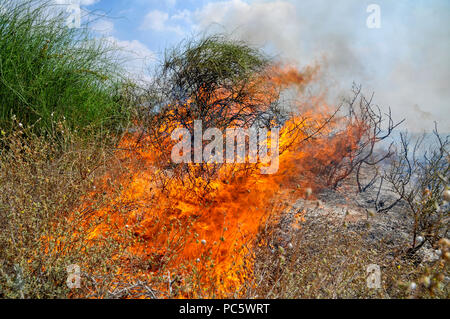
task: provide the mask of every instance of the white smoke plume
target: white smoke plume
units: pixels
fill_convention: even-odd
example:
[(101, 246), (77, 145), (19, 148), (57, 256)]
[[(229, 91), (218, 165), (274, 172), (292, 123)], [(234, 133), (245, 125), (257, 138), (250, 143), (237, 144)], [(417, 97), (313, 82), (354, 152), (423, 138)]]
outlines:
[(270, 53), (298, 63), (299, 67), (319, 63), (321, 67), (322, 83), (329, 91), (331, 101), (337, 102), (339, 95), (349, 92), (353, 81), (362, 85), (367, 93), (375, 92), (375, 102), (384, 108), (390, 106), (396, 119), (406, 118), (406, 126), (411, 131), (430, 130), (433, 126), (433, 121), (437, 121), (441, 131), (450, 132), (448, 117), (450, 105), (450, 90), (448, 86), (450, 78), (449, 52), (450, 46), (450, 4), (445, 1), (430, 1), (425, 4), (421, 2), (405, 1), (376, 1), (381, 10), (381, 22), (379, 30), (368, 28), (366, 22), (369, 15), (367, 8), (372, 2), (354, 0), (342, 1), (313, 0), (291, 1), (256, 1), (230, 0), (210, 3), (192, 13), (190, 18), (197, 25), (197, 30), (224, 31), (256, 44), (265, 46)]

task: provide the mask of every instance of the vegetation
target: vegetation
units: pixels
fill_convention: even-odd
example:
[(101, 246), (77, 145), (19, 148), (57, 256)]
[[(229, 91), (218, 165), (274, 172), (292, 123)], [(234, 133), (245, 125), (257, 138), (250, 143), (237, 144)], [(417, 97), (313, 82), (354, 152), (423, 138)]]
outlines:
[[(112, 216), (92, 214), (96, 209), (111, 201), (137, 173), (128, 169), (126, 163), (135, 159), (118, 154), (144, 146), (143, 136), (155, 137), (150, 141), (161, 153), (159, 170), (166, 180), (173, 177), (174, 167), (167, 163), (168, 149), (161, 141), (171, 135), (168, 123), (180, 123), (192, 132), (194, 119), (202, 119), (204, 126), (224, 129), (230, 126), (248, 127), (255, 123), (264, 126), (286, 122), (286, 116), (279, 104), (280, 90), (268, 85), (274, 63), (258, 49), (220, 35), (186, 41), (167, 53), (152, 86), (146, 90), (137, 90), (137, 85), (122, 76), (120, 61), (115, 58), (117, 52), (90, 35), (88, 26), (68, 29), (64, 13), (50, 2), (37, 0), (14, 1), (0, 0), (0, 82), (0, 298), (70, 298), (83, 297), (106, 298), (146, 297), (151, 298), (180, 296), (189, 289), (196, 296), (215, 297), (219, 284), (211, 279), (211, 287), (203, 288), (200, 270), (209, 255), (191, 265), (188, 261), (179, 267), (191, 267), (193, 273), (182, 281), (165, 267), (186, 242), (182, 236), (173, 241), (172, 255), (152, 255), (150, 259), (131, 254), (127, 248), (145, 236), (113, 221), (113, 233), (106, 233), (92, 239), (85, 229), (96, 229)], [(360, 206), (361, 211), (367, 211), (367, 217), (350, 226), (345, 218), (339, 220), (331, 209), (326, 219), (318, 213), (320, 202), (313, 208), (301, 207), (310, 214), (295, 228), (284, 219), (291, 207), (271, 203), (268, 207), (275, 210), (256, 238), (251, 238), (241, 247), (252, 261), (252, 278), (247, 278), (241, 290), (229, 297), (266, 298), (449, 298), (449, 292), (449, 167), (448, 140), (435, 130), (436, 142), (424, 156), (417, 153), (420, 141), (412, 148), (405, 135), (379, 154), (377, 148), (399, 125), (362, 95), (360, 87), (355, 87), (344, 119), (355, 126), (356, 142), (349, 148), (337, 146), (335, 153), (321, 159), (311, 156), (305, 160), (313, 164), (310, 174), (325, 181), (329, 189), (337, 189), (344, 184), (353, 184), (356, 194), (372, 197), (373, 207)], [(408, 230), (406, 240), (373, 240), (371, 217), (377, 214), (391, 214), (394, 209), (403, 214)], [(372, 290), (366, 286), (368, 261), (381, 267), (383, 275), (380, 289)], [(67, 288), (67, 265), (81, 265), (82, 287), (76, 290)], [(184, 225), (179, 221), (158, 221), (151, 225), (161, 225), (158, 235)], [(124, 135), (142, 128), (139, 134), (132, 134), (132, 147), (125, 149), (116, 147)], [(435, 251), (438, 257), (430, 262), (414, 258), (425, 248)], [(141, 274), (150, 272), (157, 264), (166, 275), (149, 279)], [(307, 189), (304, 202), (315, 205), (317, 195)], [(393, 195), (388, 203), (379, 193), (385, 185)], [(129, 218), (127, 207), (118, 207), (123, 219)], [(168, 199), (164, 212), (177, 213)], [(318, 126), (320, 130), (333, 121), (333, 115)], [(306, 134), (306, 139), (315, 142), (316, 132)], [(368, 180), (362, 176), (369, 169), (374, 173)], [(88, 207), (80, 205), (94, 193)], [(190, 229), (179, 229), (180, 234), (189, 234)], [(152, 202), (152, 208), (165, 204)], [(330, 132), (329, 139), (340, 135)], [(198, 245), (207, 244), (200, 239)]]
[(112, 268), (110, 252), (116, 243), (110, 241), (105, 247), (93, 246), (91, 252), (87, 251), (81, 235), (78, 241), (66, 234), (76, 234), (82, 217), (73, 216), (69, 218), (69, 214), (85, 194), (92, 189), (95, 177), (105, 171), (106, 165), (113, 157), (113, 146), (130, 122), (129, 98), (130, 82), (120, 76), (120, 66), (114, 58), (115, 51), (91, 37), (86, 24), (78, 28), (67, 28), (64, 12), (50, 1), (16, 1), (0, 0), (0, 139), (0, 298), (53, 298), (69, 297), (70, 291), (65, 284), (67, 276), (66, 267), (74, 261), (84, 261), (84, 270)]
[[(224, 133), (227, 128), (235, 127), (246, 128), (265, 119), (267, 123), (274, 118), (270, 114), (278, 97), (276, 93), (268, 99), (264, 93), (267, 88), (260, 84), (268, 77), (264, 74), (272, 63), (259, 49), (250, 46), (244, 42), (231, 40), (221, 34), (197, 39), (189, 39), (184, 41), (176, 47), (167, 51), (163, 61), (154, 76), (156, 80), (151, 87), (153, 94), (155, 108), (152, 114), (145, 116), (146, 122), (144, 126), (146, 133), (154, 137), (154, 145), (159, 151), (161, 158), (161, 163), (168, 162), (171, 148), (167, 146), (167, 138), (177, 126), (187, 129), (194, 137), (194, 120), (202, 119), (202, 129), (215, 127)], [(195, 176), (202, 175), (207, 168), (201, 165), (199, 170), (193, 172), (194, 168), (183, 165), (182, 169), (189, 169)], [(213, 176), (218, 167), (209, 173)]]
[(95, 136), (100, 132), (105, 136), (119, 132), (129, 117), (128, 105), (122, 103), (121, 96), (124, 80), (120, 75), (121, 69), (111, 47), (92, 37), (89, 33), (88, 25), (83, 25), (79, 28), (71, 28), (67, 27), (65, 11), (48, 1), (16, 1), (0, 0), (0, 25), (0, 124), (4, 130), (11, 129), (12, 117), (25, 126), (33, 125), (33, 130), (39, 134), (54, 135), (54, 122), (64, 119), (68, 128), (86, 137)]
[[(109, 147), (87, 142), (74, 136), (65, 128), (63, 123), (59, 123), (62, 128), (57, 132), (66, 142), (63, 152), (58, 143), (37, 135), (30, 128), (18, 129), (9, 134), (0, 137), (2, 144), (8, 146), (8, 150), (3, 150), (0, 155), (0, 223), (2, 231), (0, 233), (0, 298), (67, 298), (72, 293), (66, 284), (67, 275), (66, 266), (76, 263), (83, 267), (84, 272), (95, 274), (99, 271), (114, 272), (114, 264), (112, 255), (124, 250), (118, 247), (119, 243), (109, 239), (99, 240), (94, 246), (86, 247), (85, 243), (87, 234), (81, 232), (83, 217), (83, 212), (72, 214), (72, 210), (79, 205), (80, 198), (93, 189), (95, 177), (104, 173), (107, 166), (105, 162), (111, 160), (112, 155)], [(93, 219), (92, 224), (100, 222)]]
[(449, 136), (443, 138), (439, 133), (436, 126), (433, 132), (433, 139), (430, 144), (425, 150), (421, 147), (425, 136), (420, 137), (411, 147), (410, 140), (405, 133), (400, 135), (401, 140), (400, 149), (391, 164), (385, 178), (393, 192), (406, 203), (407, 210), (413, 220), (411, 246), (408, 254), (413, 255), (424, 245), (428, 242), (431, 246), (436, 246), (441, 239), (449, 236), (450, 210), (448, 200), (445, 195), (448, 190), (448, 177), (450, 168), (449, 145)]
[[(294, 234), (289, 245), (282, 243), (273, 225), (267, 225), (258, 239), (267, 244), (258, 246), (255, 250), (256, 260), (254, 280), (248, 284), (247, 298), (325, 298), (329, 299), (356, 298), (448, 298), (450, 292), (446, 277), (450, 269), (449, 255), (450, 243), (447, 239), (441, 239), (436, 245), (442, 252), (438, 258), (432, 262), (416, 264), (404, 256), (406, 242), (398, 242), (394, 244), (385, 239), (373, 240), (370, 223), (364, 220), (352, 226), (345, 222), (345, 218), (336, 218), (331, 211), (328, 216), (321, 216), (306, 220)], [(367, 286), (368, 275), (367, 268), (371, 263), (380, 266), (380, 284), (378, 288)]]

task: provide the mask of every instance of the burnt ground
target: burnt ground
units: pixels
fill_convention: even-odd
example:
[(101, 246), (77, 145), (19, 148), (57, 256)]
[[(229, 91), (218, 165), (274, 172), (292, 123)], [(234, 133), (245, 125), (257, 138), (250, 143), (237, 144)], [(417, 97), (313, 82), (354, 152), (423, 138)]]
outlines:
[[(379, 184), (362, 193), (358, 192), (355, 176), (351, 176), (336, 189), (326, 189), (315, 194), (309, 199), (300, 199), (293, 204), (291, 209), (282, 216), (279, 223), (280, 241), (280, 246), (287, 247), (296, 231), (295, 222), (297, 213), (303, 212), (305, 226), (314, 231), (314, 227), (321, 231), (321, 224), (326, 223), (330, 227), (340, 231), (352, 232), (360, 234), (364, 233), (363, 239), (368, 246), (376, 246), (383, 245), (392, 251), (393, 255), (405, 250), (412, 244), (412, 219), (406, 207), (406, 203), (400, 201), (393, 208), (383, 212), (376, 212), (375, 203)], [(438, 252), (427, 242), (415, 255), (419, 263), (430, 263), (439, 259)], [(385, 184), (379, 191), (378, 202), (387, 207), (398, 198), (389, 189)], [(370, 179), (370, 172), (365, 172), (364, 177), (366, 181)]]

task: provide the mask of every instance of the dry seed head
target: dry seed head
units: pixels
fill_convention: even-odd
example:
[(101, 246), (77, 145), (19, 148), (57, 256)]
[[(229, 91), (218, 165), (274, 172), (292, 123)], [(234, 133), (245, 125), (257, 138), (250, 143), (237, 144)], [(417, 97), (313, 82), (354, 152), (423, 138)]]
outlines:
[(447, 239), (447, 238), (444, 238), (440, 239), (438, 243), (439, 243), (439, 245), (446, 247), (450, 247), (450, 240)]
[(430, 277), (427, 276), (423, 278), (423, 284), (426, 286), (424, 287), (428, 287), (432, 284), (431, 283)]
[(306, 198), (309, 198), (312, 194), (312, 189), (308, 187), (308, 188), (305, 189), (305, 194)]
[(450, 202), (450, 191), (449, 189), (445, 189), (447, 190), (444, 190), (443, 195), (443, 199), (448, 202)]
[(450, 258), (450, 252), (446, 252), (444, 255), (444, 259), (447, 260), (449, 260)]

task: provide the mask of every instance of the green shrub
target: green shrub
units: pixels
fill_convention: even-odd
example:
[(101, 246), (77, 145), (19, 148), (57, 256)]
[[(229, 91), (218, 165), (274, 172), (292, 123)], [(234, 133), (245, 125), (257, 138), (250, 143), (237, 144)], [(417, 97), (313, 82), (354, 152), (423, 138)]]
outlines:
[(58, 6), (49, 1), (35, 0), (16, 1), (0, 0), (0, 74), (0, 124), (3, 129), (8, 129), (11, 125), (11, 117), (16, 116), (18, 121), (24, 125), (33, 125), (36, 132), (40, 134), (54, 134), (53, 121), (65, 118), (69, 128), (90, 137), (95, 133), (117, 132), (128, 119), (128, 108), (121, 98), (121, 90), (124, 79), (119, 75), (123, 73), (115, 56), (115, 50), (104, 42), (93, 38), (86, 23), (79, 28), (69, 28), (66, 24), (67, 14)]

